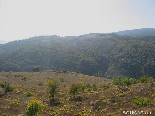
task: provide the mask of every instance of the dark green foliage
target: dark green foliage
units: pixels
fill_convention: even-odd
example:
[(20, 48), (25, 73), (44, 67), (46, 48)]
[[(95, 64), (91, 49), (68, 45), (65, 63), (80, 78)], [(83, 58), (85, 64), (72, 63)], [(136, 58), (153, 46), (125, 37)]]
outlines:
[(134, 84), (138, 83), (138, 79), (132, 78), (127, 77), (125, 76), (126, 77), (114, 78), (112, 83), (115, 85), (128, 86), (132, 84)]
[(6, 88), (6, 83), (4, 83), (0, 82), (0, 86), (3, 88)]
[(97, 91), (98, 87), (96, 84), (92, 84), (86, 83), (87, 84), (83, 84), (82, 87), (83, 92), (85, 90), (90, 92), (91, 90), (96, 91)]
[(71, 71), (78, 72), (88, 75), (92, 75), (101, 77), (112, 78), (118, 78), (123, 75), (126, 75), (131, 78), (138, 78), (142, 75), (146, 75), (150, 76), (155, 77), (155, 37), (151, 36), (143, 37), (139, 37), (119, 36), (115, 34), (89, 34), (86, 35), (75, 37), (74, 36), (70, 37), (48, 36), (44, 36), (34, 37), (30, 39), (11, 42), (7, 44), (0, 46), (0, 49), (2, 49), (3, 53), (0, 57), (0, 71), (32, 71), (33, 68), (37, 66), (41, 70), (49, 70), (62, 69)]
[(33, 68), (33, 72), (39, 72), (39, 68), (37, 67), (35, 68)]
[(42, 102), (41, 101), (36, 99), (33, 99), (29, 101), (26, 108), (26, 115), (29, 116), (39, 116), (37, 115), (43, 111), (43, 106), (44, 106)]
[(6, 84), (5, 91), (5, 95), (8, 91), (9, 92), (13, 91), (13, 87), (9, 84)]
[(132, 104), (132, 105), (137, 106), (141, 106), (139, 107), (150, 105), (152, 104), (151, 100), (148, 98), (136, 98), (138, 99), (133, 99)]
[(58, 83), (56, 79), (52, 79), (48, 80), (48, 83), (47, 83), (49, 87), (49, 98), (51, 98), (53, 99), (49, 101), (51, 102), (49, 103), (54, 104), (54, 99), (56, 92), (57, 87), (58, 89)]
[[(6, 71), (4, 72), (15, 71), (21, 71), (20, 66), (19, 66), (16, 64), (12, 62), (8, 61), (5, 60), (0, 58), (0, 71)], [(1, 57), (1, 56), (0, 55), (0, 57)]]
[(26, 80), (31, 80), (33, 78), (29, 77), (22, 77), (21, 80), (28, 81)]
[(154, 78), (153, 77), (143, 76), (140, 78), (140, 82), (143, 83), (145, 83), (154, 82)]
[(136, 78), (131, 78), (124, 76), (126, 77), (114, 78), (112, 83), (115, 85), (127, 86), (132, 84), (141, 83), (150, 83), (155, 81), (155, 79), (153, 77), (143, 76), (139, 78), (135, 79)]
[(72, 94), (74, 99), (75, 99), (75, 95), (79, 93), (82, 89), (82, 84), (80, 83), (73, 82), (75, 83), (72, 83), (69, 89), (69, 93)]
[(93, 91), (97, 91), (97, 86), (98, 85), (94, 84), (92, 86)]
[(84, 91), (85, 90), (90, 92), (92, 89), (92, 85), (88, 83), (82, 85), (82, 90)]
[(1, 82), (0, 81), (0, 86), (4, 89), (5, 95), (8, 91), (9, 92), (13, 91), (13, 87), (9, 84)]

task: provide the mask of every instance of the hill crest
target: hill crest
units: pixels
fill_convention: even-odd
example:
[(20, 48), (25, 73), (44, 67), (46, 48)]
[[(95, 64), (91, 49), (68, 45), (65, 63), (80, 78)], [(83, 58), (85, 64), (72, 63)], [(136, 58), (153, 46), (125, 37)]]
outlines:
[(127, 30), (116, 32), (113, 33), (120, 35), (132, 36), (136, 37), (137, 36), (143, 37), (141, 36), (155, 36), (155, 29), (153, 28), (141, 28), (141, 29)]

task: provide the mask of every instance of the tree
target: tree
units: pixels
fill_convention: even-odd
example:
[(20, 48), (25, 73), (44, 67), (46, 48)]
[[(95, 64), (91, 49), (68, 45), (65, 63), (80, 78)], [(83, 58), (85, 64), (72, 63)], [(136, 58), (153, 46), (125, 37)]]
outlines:
[(81, 91), (82, 89), (82, 84), (80, 83), (73, 82), (75, 83), (72, 83), (69, 89), (69, 93), (72, 94), (73, 94), (73, 97), (75, 101), (75, 95)]
[(5, 95), (8, 91), (9, 92), (13, 91), (13, 87), (12, 86), (11, 87), (9, 83), (8, 85), (5, 81), (5, 83), (0, 82), (0, 87), (1, 87), (4, 89)]
[(56, 92), (57, 87), (58, 89), (58, 83), (56, 79), (50, 79), (47, 84), (48, 84), (49, 90), (49, 98), (53, 98), (51, 99), (50, 100), (50, 104), (53, 104), (54, 106), (54, 99)]
[(35, 68), (33, 68), (33, 72), (39, 72), (39, 68), (37, 67)]
[(35, 97), (34, 99), (30, 100), (27, 105), (26, 110), (26, 115), (29, 116), (37, 116), (37, 114), (42, 112), (43, 108), (44, 105), (43, 105), (41, 101), (36, 99)]

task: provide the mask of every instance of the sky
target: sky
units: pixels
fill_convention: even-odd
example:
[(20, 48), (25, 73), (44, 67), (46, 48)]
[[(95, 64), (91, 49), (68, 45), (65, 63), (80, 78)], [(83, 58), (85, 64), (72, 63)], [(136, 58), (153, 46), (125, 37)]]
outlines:
[(155, 0), (0, 0), (0, 40), (11, 41), (25, 39), (35, 36), (46, 35), (70, 36), (77, 36), (90, 33), (107, 33), (120, 31), (125, 30), (137, 29), (144, 28), (155, 28)]

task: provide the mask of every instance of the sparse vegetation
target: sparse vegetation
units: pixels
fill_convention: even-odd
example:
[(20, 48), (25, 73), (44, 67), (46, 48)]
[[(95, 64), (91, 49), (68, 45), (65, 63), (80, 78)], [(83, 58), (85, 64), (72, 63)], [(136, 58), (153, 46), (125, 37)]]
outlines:
[(31, 78), (29, 77), (22, 77), (21, 80), (28, 81), (26, 80), (31, 80)]
[[(0, 115), (7, 115), (5, 116), (14, 115), (22, 115), (26, 116), (33, 115), (48, 115), (54, 116), (58, 115), (62, 116), (67, 115), (65, 116), (74, 115), (99, 116), (114, 115), (119, 116), (123, 115), (123, 111), (132, 110), (136, 111), (141, 110), (141, 108), (145, 109), (145, 110), (153, 113), (153, 110), (155, 107), (154, 103), (155, 99), (155, 88), (153, 80), (149, 81), (143, 83), (140, 81), (141, 77), (134, 80), (124, 77), (120, 79), (127, 79), (122, 81), (123, 85), (114, 85), (114, 80), (85, 75), (78, 73), (71, 72), (53, 71), (44, 71), (42, 72), (14, 72), (10, 73), (6, 72), (0, 72)], [(7, 92), (5, 95), (5, 88), (8, 83), (13, 89), (13, 91)], [(24, 77), (29, 77), (32, 79), (25, 81), (21, 80)], [(129, 82), (129, 85), (125, 84)], [(21, 75), (23, 76), (16, 76)]]

